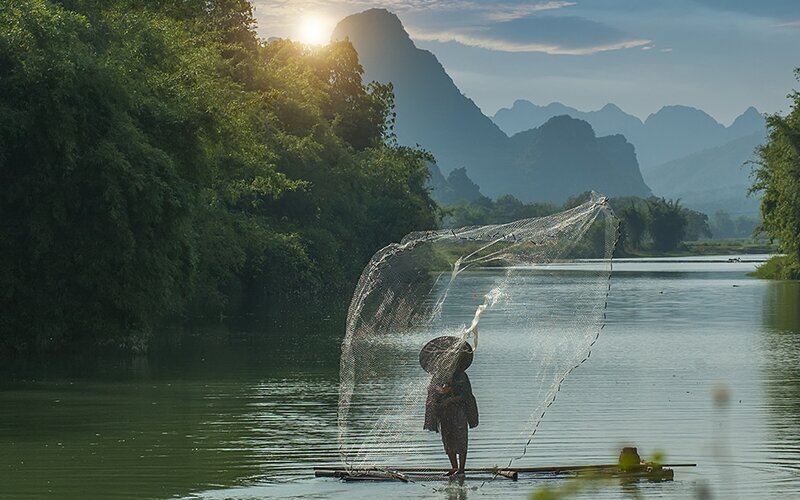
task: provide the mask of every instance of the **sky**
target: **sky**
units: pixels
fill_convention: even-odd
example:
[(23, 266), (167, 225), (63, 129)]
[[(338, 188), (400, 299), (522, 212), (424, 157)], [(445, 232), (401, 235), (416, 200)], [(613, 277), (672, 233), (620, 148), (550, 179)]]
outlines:
[(261, 38), (277, 37), (316, 41), (326, 39), (341, 18), (374, 7), (385, 8), (397, 14), (418, 47), (432, 51), (461, 90), (489, 116), (520, 98), (542, 105), (557, 101), (588, 112), (612, 101), (626, 111), (643, 119), (665, 105), (681, 104), (703, 109), (726, 126), (750, 105), (765, 113), (789, 112), (790, 100), (785, 96), (800, 87), (792, 70), (800, 65), (800, 1), (794, 0), (454, 0), (253, 0)]

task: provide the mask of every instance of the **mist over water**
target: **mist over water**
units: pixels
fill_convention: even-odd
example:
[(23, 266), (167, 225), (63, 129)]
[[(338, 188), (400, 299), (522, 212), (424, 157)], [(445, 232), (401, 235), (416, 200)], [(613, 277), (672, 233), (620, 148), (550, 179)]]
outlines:
[[(541, 485), (560, 480), (496, 480), (479, 489), (435, 491), (429, 486), (398, 484), (346, 484), (330, 479), (313, 479), (312, 466), (337, 464), (338, 343), (333, 337), (342, 325), (298, 319), (296, 326), (235, 331), (202, 331), (144, 359), (45, 371), (33, 367), (6, 374), (0, 394), (0, 496), (17, 497), (50, 493), (59, 498), (198, 496), (216, 498), (336, 496), (374, 498), (388, 495), (435, 498), (513, 496), (524, 497)], [(674, 483), (607, 484), (586, 497), (693, 497), (699, 489), (707, 489), (717, 498), (786, 497), (800, 495), (800, 312), (800, 283), (756, 280), (745, 275), (755, 264), (715, 262), (702, 258), (681, 263), (665, 260), (615, 262), (607, 324), (588, 362), (572, 373), (540, 427), (524, 461), (531, 465), (613, 463), (621, 445), (634, 444), (645, 457), (662, 450), (668, 462), (697, 462), (697, 468), (677, 468)], [(512, 391), (497, 391), (498, 384), (512, 387), (520, 381), (504, 376), (509, 366), (484, 366), (471, 377), (478, 404), (504, 405), (512, 415), (525, 403), (510, 396), (504, 401), (491, 401)], [(501, 432), (491, 420), (498, 408), (487, 407), (480, 426), (469, 433), (472, 465), (504, 462), (492, 452)], [(403, 458), (425, 465), (447, 465), (436, 434), (430, 433), (430, 444), (420, 456)], [(470, 279), (493, 279), (482, 270)], [(480, 325), (489, 326), (493, 316), (485, 316)]]

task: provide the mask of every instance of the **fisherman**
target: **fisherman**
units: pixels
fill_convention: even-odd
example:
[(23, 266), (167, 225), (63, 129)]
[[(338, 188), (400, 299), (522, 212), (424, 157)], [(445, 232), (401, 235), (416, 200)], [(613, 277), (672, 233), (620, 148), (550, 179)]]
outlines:
[(420, 352), (420, 364), (432, 377), (428, 390), (425, 411), (424, 429), (440, 433), (444, 449), (451, 463), (451, 469), (447, 472), (448, 476), (464, 473), (468, 446), (468, 429), (478, 426), (478, 410), (476, 400), (472, 392), (470, 381), (465, 371), (471, 364), (473, 357), (473, 349), (468, 343), (455, 337), (443, 336), (430, 341)]

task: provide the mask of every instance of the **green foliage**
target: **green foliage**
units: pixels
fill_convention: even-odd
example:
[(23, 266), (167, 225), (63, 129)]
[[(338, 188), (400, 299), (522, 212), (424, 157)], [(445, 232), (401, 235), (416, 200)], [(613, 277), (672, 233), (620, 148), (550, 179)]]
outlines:
[(547, 203), (524, 203), (511, 195), (505, 195), (494, 201), (483, 196), (472, 202), (453, 206), (446, 208), (445, 226), (450, 228), (488, 224), (500, 224), (526, 218), (547, 216), (560, 211), (558, 206)]
[(686, 219), (686, 223), (683, 241), (695, 241), (712, 237), (712, 232), (709, 223), (709, 218), (706, 214), (688, 209), (683, 208), (682, 212)]
[(753, 276), (768, 279), (791, 280), (800, 280), (800, 265), (795, 257), (787, 255), (772, 256), (768, 261), (758, 267), (752, 274)]
[[(52, 4), (32, 1), (7, 4), (0, 11), (0, 24), (10, 27), (0, 35), (2, 114), (5, 118), (0, 131), (1, 186), (0, 203), (7, 227), (0, 248), (1, 259), (9, 265), (2, 277), (4, 312), (2, 331), (4, 336), (25, 334), (22, 345), (56, 342), (74, 332), (112, 342), (133, 330), (145, 331), (152, 326), (151, 319), (179, 307), (188, 290), (185, 278), (194, 263), (190, 225), (193, 182), (198, 180), (193, 146), (206, 135), (185, 133), (200, 117), (189, 112), (186, 105), (191, 96), (167, 88), (157, 68), (136, 76), (123, 74), (124, 67), (137, 50), (157, 50), (177, 68), (187, 62), (182, 56), (186, 47), (168, 36), (168, 27), (147, 16), (131, 13), (125, 23), (149, 31), (151, 37), (135, 36), (118, 45), (104, 39), (102, 52), (90, 43), (105, 38), (84, 17)], [(121, 13), (111, 11), (105, 30), (120, 22)], [(166, 142), (181, 147), (164, 148)]]
[(593, 191), (585, 191), (578, 194), (571, 196), (567, 198), (563, 205), (563, 209), (566, 210), (576, 207), (584, 203), (590, 199)]
[(682, 249), (682, 253), (686, 255), (730, 255), (755, 254), (776, 253), (779, 249), (772, 244), (768, 243), (764, 240), (759, 241), (755, 240), (744, 241), (740, 240), (717, 240), (711, 239), (694, 242), (685, 242)]
[(759, 218), (742, 215), (734, 218), (727, 212), (723, 210), (717, 210), (711, 217), (709, 223), (714, 238), (723, 239), (748, 239), (753, 237), (759, 222)]
[(646, 211), (640, 209), (632, 202), (623, 206), (623, 208), (617, 213), (621, 220), (621, 231), (623, 242), (628, 244), (633, 249), (641, 249), (648, 223), (648, 216)]
[[(620, 221), (620, 239), (617, 246), (617, 255), (651, 248), (658, 252), (675, 251), (683, 240), (689, 241), (712, 237), (707, 215), (681, 206), (678, 200), (667, 200), (654, 197), (647, 199), (632, 196), (628, 197), (611, 198), (609, 202)], [(590, 198), (589, 191), (568, 198), (563, 207), (542, 203), (533, 203), (525, 204), (510, 195), (503, 196), (495, 201), (483, 197), (473, 202), (447, 207), (445, 223), (447, 227), (458, 227), (483, 224), (504, 223), (523, 218), (539, 217), (576, 207)], [(578, 256), (596, 256), (606, 237), (593, 229), (588, 235), (586, 248), (576, 249)]]
[(646, 199), (634, 197), (611, 198), (610, 203), (621, 220), (621, 245), (628, 252), (634, 253), (640, 250), (649, 249), (658, 252), (673, 252), (684, 241), (692, 241), (705, 237), (712, 237), (707, 215), (680, 206), (679, 200), (667, 200), (653, 197)]
[[(800, 258), (800, 92), (794, 91), (789, 97), (793, 100), (792, 109), (788, 116), (772, 115), (766, 119), (769, 131), (767, 143), (758, 149), (759, 158), (754, 173), (754, 180), (750, 193), (762, 192), (761, 209), (762, 224), (760, 229), (768, 235), (771, 241), (777, 240), (785, 253), (794, 261), (790, 267), (796, 269)], [(800, 81), (800, 67), (794, 72)]]
[(655, 450), (652, 454), (650, 458), (647, 462), (656, 466), (662, 466), (666, 461), (666, 453), (662, 450)]
[(668, 251), (676, 249), (684, 237), (687, 223), (687, 218), (678, 200), (666, 200), (662, 198), (648, 200), (648, 205), (650, 213), (650, 232), (653, 242), (653, 249), (660, 251)]
[(93, 346), (142, 348), (153, 329), (171, 317), (240, 314), (349, 291), (364, 263), (375, 250), (414, 229), (435, 227), (437, 211), (426, 189), (428, 154), (393, 144), (392, 86), (377, 84), (364, 85), (356, 53), (347, 41), (316, 49), (283, 40), (265, 44), (256, 39), (251, 4), (242, 0), (171, 0), (156, 3), (139, 0), (22, 0), (0, 5), (0, 161), (0, 213), (4, 214), (0, 242), (0, 306), (0, 348), (23, 349)]

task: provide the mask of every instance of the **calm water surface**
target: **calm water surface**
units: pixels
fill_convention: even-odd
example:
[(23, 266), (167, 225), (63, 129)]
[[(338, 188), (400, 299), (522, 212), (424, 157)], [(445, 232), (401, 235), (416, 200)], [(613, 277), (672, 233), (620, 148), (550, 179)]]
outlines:
[[(149, 357), (125, 361), (100, 360), (85, 364), (5, 367), (0, 393), (0, 497), (115, 498), (170, 497), (236, 498), (291, 497), (414, 497), (435, 498), (524, 497), (539, 487), (564, 485), (563, 480), (508, 481), (468, 482), (465, 486), (438, 484), (347, 484), (331, 479), (313, 479), (311, 466), (337, 463), (336, 420), (338, 389), (338, 347), (342, 326), (330, 321), (299, 318), (295, 325), (231, 331), (223, 328), (186, 333), (173, 343), (159, 346)], [(595, 484), (584, 498), (691, 498), (708, 491), (715, 498), (800, 498), (800, 283), (757, 280), (745, 276), (756, 265), (750, 262), (728, 263), (722, 258), (628, 260), (616, 262), (606, 326), (588, 362), (571, 375), (537, 433), (525, 464), (546, 465), (613, 462), (621, 445), (634, 444), (644, 456), (661, 450), (671, 462), (697, 462), (697, 468), (677, 470), (672, 483)], [(476, 461), (491, 451), (492, 425), (481, 425), (470, 435)], [(444, 455), (434, 449), (419, 461), (445, 465)]]

